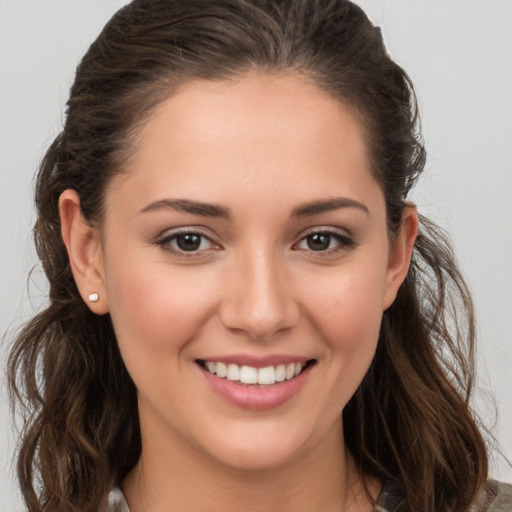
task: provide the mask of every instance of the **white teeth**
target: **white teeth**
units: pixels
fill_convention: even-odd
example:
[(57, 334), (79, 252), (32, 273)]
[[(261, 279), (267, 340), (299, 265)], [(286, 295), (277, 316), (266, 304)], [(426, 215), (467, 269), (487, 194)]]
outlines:
[(240, 368), (238, 365), (234, 364), (229, 364), (227, 367), (227, 379), (232, 381), (236, 381), (240, 380)]
[(255, 367), (243, 366), (240, 369), (240, 375), (239, 379), (241, 383), (248, 384), (258, 384), (258, 371)]
[[(223, 363), (219, 363), (221, 362), (217, 363), (212, 363), (215, 364), (216, 364), (216, 372), (217, 376), (223, 378), (227, 377), (227, 366)], [(208, 370), (212, 373), (215, 373), (210, 371), (212, 370)]]
[(258, 384), (263, 385), (271, 385), (275, 383), (275, 371), (274, 369), (271, 365), (270, 367), (260, 368), (258, 371)]
[(276, 366), (275, 373), (275, 378), (276, 382), (281, 382), (285, 380), (286, 374), (286, 368), (284, 364), (283, 364)]
[(275, 367), (271, 366), (263, 368), (257, 368), (245, 365), (241, 366), (234, 364), (227, 364), (219, 362), (206, 361), (204, 367), (211, 373), (221, 378), (226, 378), (232, 381), (239, 381), (244, 384), (267, 385), (272, 385), (278, 382), (282, 382), (293, 378), (300, 374), (305, 365), (301, 363), (280, 364)]

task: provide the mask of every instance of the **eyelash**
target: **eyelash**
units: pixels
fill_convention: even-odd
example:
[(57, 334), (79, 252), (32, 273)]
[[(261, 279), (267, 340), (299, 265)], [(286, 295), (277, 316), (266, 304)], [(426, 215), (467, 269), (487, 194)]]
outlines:
[(321, 235), (326, 236), (330, 238), (330, 242), (334, 239), (337, 243), (337, 247), (316, 251), (310, 248), (303, 249), (319, 256), (326, 256), (334, 254), (340, 251), (352, 248), (357, 244), (351, 236), (333, 230), (325, 229), (319, 229), (310, 232), (305, 235), (301, 239), (294, 247), (302, 243), (307, 243), (308, 238)]
[[(198, 231), (190, 230), (182, 230), (159, 238), (154, 242), (165, 250), (181, 257), (197, 257), (203, 255), (206, 251), (219, 250), (221, 246), (217, 244), (208, 236)], [(326, 256), (331, 255), (340, 251), (352, 248), (356, 245), (355, 241), (348, 235), (339, 233), (339, 232), (327, 229), (320, 229), (309, 232), (298, 241), (292, 248), (296, 248), (302, 243), (307, 243), (308, 238), (315, 236), (325, 236), (329, 237), (329, 245), (333, 238), (337, 243), (336, 247), (316, 251), (310, 248), (299, 249), (321, 256)], [(199, 247), (195, 250), (189, 251), (171, 246), (172, 242), (175, 242), (180, 238), (188, 235), (193, 235), (201, 238)], [(202, 250), (200, 248), (204, 241), (208, 242), (213, 246)]]
[[(182, 257), (197, 257), (204, 254), (205, 251), (217, 250), (222, 247), (217, 244), (208, 236), (198, 231), (192, 230), (183, 230), (161, 237), (154, 242), (163, 249), (167, 251)], [(187, 251), (183, 249), (173, 247), (171, 244), (174, 240), (175, 243), (180, 237), (184, 237), (188, 235), (195, 235), (201, 239), (200, 244), (202, 245), (204, 241), (208, 241), (213, 246), (212, 248)]]

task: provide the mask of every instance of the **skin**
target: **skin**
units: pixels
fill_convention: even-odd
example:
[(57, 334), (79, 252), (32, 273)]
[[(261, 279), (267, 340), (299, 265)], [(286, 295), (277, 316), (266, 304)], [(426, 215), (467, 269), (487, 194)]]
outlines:
[[(276, 508), (287, 511), (372, 510), (371, 502), (344, 446), (341, 412), (363, 378), (374, 356), (383, 311), (390, 306), (407, 272), (418, 225), (415, 207), (405, 207), (399, 235), (389, 238), (383, 192), (371, 174), (361, 128), (345, 105), (294, 75), (271, 76), (254, 73), (233, 82), (192, 82), (159, 106), (138, 137), (129, 169), (114, 178), (106, 194), (106, 216), (100, 229), (89, 225), (81, 218), (78, 195), (70, 189), (62, 194), (60, 204), (63, 235), (77, 283), (86, 303), (89, 293), (99, 292), (100, 301), (88, 305), (97, 314), (110, 313), (125, 364), (138, 389), (143, 455), (122, 486), (132, 511), (188, 510), (261, 511)], [(234, 354), (261, 356), (284, 354), (316, 360), (299, 392), (281, 406), (255, 411), (229, 403), (210, 388), (195, 360)], [(178, 199), (213, 204), (229, 211), (229, 216), (214, 216), (182, 211), (161, 202)], [(177, 254), (176, 231), (183, 228), (204, 235), (198, 251)], [(354, 204), (294, 216), (299, 207), (340, 197)], [(328, 250), (312, 250), (309, 235), (327, 230), (342, 236), (341, 242), (331, 235)], [(379, 483), (368, 478), (369, 495), (378, 496)]]

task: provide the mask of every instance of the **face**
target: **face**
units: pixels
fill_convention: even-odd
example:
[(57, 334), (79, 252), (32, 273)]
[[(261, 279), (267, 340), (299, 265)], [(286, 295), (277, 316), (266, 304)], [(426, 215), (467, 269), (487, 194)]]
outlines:
[(160, 445), (178, 443), (231, 466), (250, 468), (274, 467), (305, 455), (322, 445), (340, 444), (341, 412), (363, 379), (375, 352), (383, 310), (389, 306), (404, 275), (403, 244), (397, 249), (388, 237), (384, 197), (371, 173), (360, 127), (347, 108), (327, 94), (293, 76), (269, 76), (253, 74), (235, 82), (192, 82), (158, 107), (139, 137), (128, 171), (114, 178), (106, 194), (106, 219), (102, 228), (102, 269), (107, 304), (125, 364), (138, 389), (143, 445), (159, 439)]

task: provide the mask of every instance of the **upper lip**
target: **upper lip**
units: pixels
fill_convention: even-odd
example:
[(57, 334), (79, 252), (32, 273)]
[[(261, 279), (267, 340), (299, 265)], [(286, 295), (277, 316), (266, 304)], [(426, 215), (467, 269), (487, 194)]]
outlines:
[(239, 366), (248, 366), (258, 368), (263, 368), (271, 366), (277, 366), (282, 364), (297, 363), (305, 363), (313, 358), (295, 355), (269, 355), (264, 357), (245, 354), (232, 354), (234, 355), (214, 356), (202, 358), (198, 358), (199, 361), (210, 362), (220, 362), (226, 364), (235, 364)]

